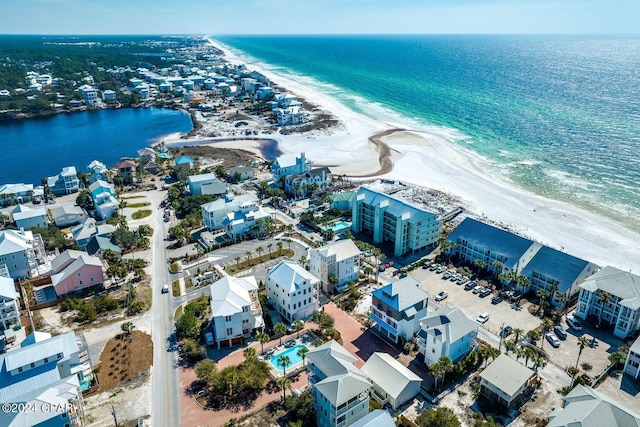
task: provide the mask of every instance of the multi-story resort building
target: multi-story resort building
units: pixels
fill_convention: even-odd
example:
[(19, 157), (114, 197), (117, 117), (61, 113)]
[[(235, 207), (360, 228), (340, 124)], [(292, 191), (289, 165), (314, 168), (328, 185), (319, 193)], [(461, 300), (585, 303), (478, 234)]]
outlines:
[(441, 227), (441, 220), (437, 215), (420, 208), (411, 205), (406, 202), (361, 186), (353, 200), (352, 213), (352, 230), (357, 233), (364, 232), (372, 234), (374, 244), (388, 242), (392, 244), (394, 255), (401, 256), (409, 252), (419, 251), (437, 243), (439, 238)]
[(253, 331), (264, 326), (261, 307), (258, 297), (258, 286), (254, 276), (238, 278), (226, 276), (209, 286), (211, 297), (210, 301), (212, 316), (210, 322), (217, 348), (234, 346), (243, 344), (245, 338), (250, 337)]
[(309, 251), (310, 264), (310, 272), (322, 280), (322, 287), (325, 292), (330, 293), (336, 290), (341, 293), (345, 288), (347, 284), (359, 278), (360, 268), (359, 257), (361, 252), (351, 239), (346, 239), (333, 242), (318, 248), (314, 248)]
[(287, 321), (302, 320), (310, 316), (313, 312), (319, 308), (318, 291), (320, 280), (294, 261), (283, 260), (270, 270), (266, 277), (266, 287), (268, 300), (274, 307)]
[(426, 317), (429, 295), (419, 288), (419, 282), (410, 276), (408, 276), (372, 292), (372, 302), (370, 318), (373, 322), (372, 328), (383, 337), (395, 343), (402, 339), (407, 341), (412, 339), (414, 334), (420, 329), (420, 319)]
[(575, 313), (576, 316), (586, 320), (592, 320), (597, 324), (604, 322), (613, 327), (613, 334), (621, 338), (625, 338), (640, 330), (640, 276), (611, 267), (607, 266), (585, 280), (580, 286), (581, 288)]
[(0, 267), (5, 266), (11, 279), (29, 278), (36, 274), (39, 265), (44, 262), (45, 256), (45, 248), (41, 236), (30, 231), (2, 230), (0, 233)]
[(336, 342), (332, 340), (308, 352), (306, 356), (309, 382), (311, 386), (311, 392), (315, 401), (317, 427), (347, 427), (369, 414), (369, 391), (372, 385), (368, 378), (356, 366), (356, 358)]
[(448, 252), (470, 263), (476, 263), (478, 259), (483, 263), (484, 268), (498, 276), (502, 274), (516, 273), (527, 278), (529, 284), (520, 289), (524, 292), (543, 289), (552, 293), (552, 301), (557, 307), (579, 292), (579, 284), (598, 269), (597, 265), (493, 226), (471, 218), (465, 218), (449, 235), (446, 239), (452, 246)]

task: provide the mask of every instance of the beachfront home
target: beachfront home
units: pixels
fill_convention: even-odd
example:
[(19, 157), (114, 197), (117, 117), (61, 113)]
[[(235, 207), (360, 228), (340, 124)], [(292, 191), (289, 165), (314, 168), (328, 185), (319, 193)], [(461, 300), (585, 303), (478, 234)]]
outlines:
[(213, 332), (214, 339), (218, 349), (243, 344), (245, 339), (250, 337), (254, 330), (264, 327), (261, 305), (258, 298), (258, 286), (254, 276), (238, 278), (230, 276), (225, 277), (210, 285), (209, 289), (211, 297), (210, 302), (212, 316), (209, 323), (209, 327)]
[(92, 368), (88, 348), (83, 337), (70, 332), (53, 337), (49, 334), (35, 331), (21, 343), (21, 348), (0, 355), (0, 401), (4, 403), (24, 405), (25, 408), (40, 408), (32, 411), (0, 411), (0, 426), (54, 426), (58, 427), (82, 425), (84, 414), (82, 391), (88, 388), (92, 378)]
[(100, 102), (100, 98), (98, 96), (98, 90), (94, 87), (87, 84), (80, 86), (77, 90), (81, 95), (85, 104), (89, 106), (95, 106)]
[(361, 370), (372, 382), (371, 397), (382, 405), (389, 405), (394, 412), (402, 405), (414, 397), (420, 392), (421, 378), (404, 366), (388, 353), (374, 352), (362, 367)]
[(537, 377), (534, 371), (521, 364), (505, 354), (501, 354), (480, 373), (480, 380), (481, 390), (480, 394), (488, 399), (492, 403), (510, 408), (515, 406), (519, 406), (526, 401), (526, 395), (534, 389)]
[(106, 102), (109, 102), (116, 101), (116, 92), (112, 90), (106, 90), (102, 92), (103, 96), (103, 100)]
[(202, 194), (206, 195), (221, 196), (227, 193), (227, 185), (219, 180), (215, 173), (208, 173), (204, 174), (194, 175), (187, 177), (189, 190), (192, 195), (198, 195)]
[(137, 151), (140, 162), (143, 163), (151, 161), (156, 159), (157, 152), (156, 154), (156, 152), (153, 148), (147, 147), (144, 148)]
[(304, 123), (308, 121), (301, 106), (290, 106), (292, 107), (280, 108), (274, 110), (275, 117), (279, 126), (294, 125), (298, 125)]
[(78, 192), (79, 190), (80, 183), (77, 176), (77, 172), (75, 166), (69, 166), (63, 168), (60, 174), (53, 176), (47, 178), (47, 185), (51, 193), (57, 196), (70, 194)]
[(90, 185), (89, 188), (97, 218), (104, 220), (108, 220), (119, 207), (119, 204), (116, 198), (116, 194), (115, 187), (109, 183), (101, 180), (97, 180)]
[(640, 337), (638, 337), (629, 349), (625, 363), (623, 371), (624, 373), (629, 375), (637, 380), (640, 376)]
[(159, 91), (162, 93), (170, 93), (173, 89), (173, 85), (171, 82), (165, 81), (159, 85)]
[(418, 334), (418, 343), (419, 353), (424, 357), (424, 363), (428, 366), (438, 361), (443, 357), (447, 357), (455, 363), (465, 357), (475, 346), (478, 332), (479, 324), (468, 318), (459, 308), (443, 306), (424, 317), (420, 322), (420, 330)]
[(2, 230), (0, 233), (0, 266), (6, 265), (9, 275), (12, 279), (29, 278), (37, 273), (38, 265), (43, 263), (46, 255), (43, 241), (40, 234), (35, 234), (30, 231), (18, 230)]
[(108, 175), (108, 170), (106, 166), (101, 162), (97, 160), (93, 160), (87, 167), (87, 171), (89, 174), (89, 182), (90, 184), (96, 181), (101, 180), (107, 182), (109, 181)]
[(67, 250), (54, 258), (51, 262), (51, 271), (46, 274), (50, 277), (56, 294), (59, 298), (72, 292), (77, 292), (96, 285), (104, 283), (103, 265), (100, 259), (85, 252), (74, 250)]
[(299, 175), (290, 174), (285, 177), (285, 192), (294, 196), (295, 197), (301, 197), (316, 189), (323, 190), (332, 182), (330, 169), (326, 167), (322, 167), (309, 170)]
[(589, 277), (580, 285), (580, 292), (575, 312), (575, 316), (592, 321), (597, 324), (604, 322), (613, 328), (614, 335), (621, 338), (626, 338), (640, 330), (640, 276), (613, 267), (607, 266)]
[(397, 344), (402, 339), (409, 341), (420, 328), (420, 319), (426, 317), (429, 295), (419, 288), (419, 282), (410, 276), (409, 276), (389, 284), (372, 292), (372, 301), (370, 318), (373, 322), (372, 329), (383, 337)]
[(12, 215), (17, 227), (20, 229), (28, 229), (36, 227), (45, 228), (48, 226), (48, 218), (46, 208), (30, 208), (24, 205), (17, 205), (12, 211)]
[(311, 170), (312, 163), (306, 159), (304, 151), (299, 156), (291, 155), (283, 155), (277, 158), (272, 165), (273, 182), (280, 182), (288, 175), (300, 175)]
[(187, 156), (180, 156), (174, 160), (174, 170), (179, 179), (186, 179), (190, 172), (194, 167), (194, 163), (193, 159)]
[(640, 415), (630, 410), (611, 398), (589, 387), (580, 384), (577, 385), (566, 395), (563, 407), (554, 409), (547, 418), (548, 422), (546, 427), (574, 427), (585, 426), (627, 427), (631, 426), (635, 427), (640, 426)]
[(20, 307), (18, 301), (19, 295), (14, 284), (14, 280), (8, 277), (0, 277), (0, 329), (5, 330), (11, 328), (12, 326), (20, 323)]
[(86, 212), (80, 207), (76, 205), (64, 205), (55, 208), (51, 210), (51, 214), (55, 223), (57, 227), (63, 228), (72, 225), (78, 224), (84, 222), (87, 217)]
[(223, 199), (219, 199), (201, 206), (202, 217), (204, 226), (211, 230), (225, 229), (229, 237), (235, 239), (246, 234), (252, 234), (257, 235), (265, 232), (266, 228), (266, 222), (274, 220), (275, 212), (270, 208), (261, 206), (256, 196), (252, 194), (247, 194), (239, 196), (229, 194)]
[(98, 236), (93, 235), (87, 244), (85, 250), (89, 255), (93, 255), (101, 259), (104, 259), (104, 253), (108, 250), (114, 253), (119, 256), (121, 255), (121, 251), (120, 247), (112, 243), (110, 238), (106, 237)]
[(92, 218), (88, 218), (81, 224), (71, 229), (72, 235), (77, 245), (84, 249), (93, 236), (109, 237), (116, 231), (115, 227), (109, 224), (105, 224), (97, 225), (96, 220)]
[(136, 170), (137, 166), (135, 162), (131, 160), (124, 160), (116, 165), (115, 167), (117, 171), (117, 176), (123, 184), (128, 184), (132, 183), (135, 179), (136, 175)]
[(306, 270), (296, 262), (287, 260), (282, 260), (266, 274), (266, 283), (267, 297), (272, 306), (289, 322), (296, 320), (303, 320), (310, 316), (313, 312), (319, 308), (318, 293), (319, 284), (320, 280)]
[(598, 266), (586, 261), (488, 224), (471, 218), (465, 218), (450, 234), (446, 239), (452, 246), (447, 252), (472, 264), (480, 260), (484, 263), (486, 269), (496, 275), (514, 273), (526, 277), (530, 283), (526, 286), (519, 289), (524, 292), (542, 289), (551, 292), (553, 305), (560, 306), (579, 291), (579, 284), (587, 277), (597, 271)]
[(20, 183), (18, 184), (5, 184), (0, 186), (0, 206), (3, 206), (16, 203), (26, 203), (32, 200), (36, 196), (33, 184), (24, 184)]
[(316, 422), (318, 427), (337, 427), (350, 426), (367, 415), (369, 411), (369, 391), (372, 385), (370, 381), (356, 365), (357, 359), (338, 343), (332, 340), (308, 352), (306, 357), (307, 361), (308, 379), (315, 402)]
[(230, 168), (229, 168), (227, 172), (229, 176), (231, 176), (234, 180), (239, 181), (243, 181), (248, 179), (252, 179), (254, 176), (253, 168), (249, 166), (235, 166)]
[(360, 187), (353, 201), (352, 212), (352, 230), (357, 233), (364, 232), (372, 235), (373, 244), (389, 242), (394, 246), (394, 255), (401, 256), (407, 253), (422, 250), (437, 243), (439, 238), (441, 227), (441, 219), (435, 214), (388, 195), (371, 190), (365, 187)]
[(332, 242), (319, 248), (314, 248), (309, 251), (309, 260), (310, 272), (320, 279), (322, 288), (327, 293), (331, 293), (335, 290), (341, 292), (346, 288), (347, 284), (359, 279), (360, 269), (359, 257), (361, 252), (351, 239)]

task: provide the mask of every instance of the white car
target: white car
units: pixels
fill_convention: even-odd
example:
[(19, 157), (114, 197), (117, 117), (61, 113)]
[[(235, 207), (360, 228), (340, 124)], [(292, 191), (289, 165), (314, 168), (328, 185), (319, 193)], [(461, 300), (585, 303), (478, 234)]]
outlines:
[(435, 298), (435, 301), (441, 301), (447, 298), (448, 297), (448, 293), (446, 291), (442, 291), (438, 293)]
[(486, 323), (489, 319), (490, 315), (488, 312), (484, 312), (476, 318), (476, 321), (482, 324)]
[(558, 348), (560, 345), (560, 341), (554, 334), (548, 333), (544, 335), (546, 336), (545, 337), (550, 344), (555, 348)]
[(566, 322), (569, 327), (577, 331), (581, 331), (582, 329), (582, 327), (579, 322), (572, 317), (567, 317)]

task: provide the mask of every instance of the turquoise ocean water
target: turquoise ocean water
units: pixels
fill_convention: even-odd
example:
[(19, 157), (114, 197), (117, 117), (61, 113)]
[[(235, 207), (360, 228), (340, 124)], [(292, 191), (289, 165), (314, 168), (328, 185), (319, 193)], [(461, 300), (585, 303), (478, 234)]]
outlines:
[(438, 134), (482, 157), (488, 171), (522, 187), (544, 196), (577, 205), (616, 220), (640, 232), (640, 163), (637, 156), (640, 146), (640, 36), (449, 36), (413, 35), (406, 36), (215, 36), (217, 40), (246, 60), (277, 74), (295, 78), (338, 100), (351, 109), (377, 119), (396, 121)]

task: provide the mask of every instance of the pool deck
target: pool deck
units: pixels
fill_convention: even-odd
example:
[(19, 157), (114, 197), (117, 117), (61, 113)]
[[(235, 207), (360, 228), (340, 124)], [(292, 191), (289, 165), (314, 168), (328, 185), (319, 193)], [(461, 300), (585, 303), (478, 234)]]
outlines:
[[(277, 368), (270, 362), (273, 355), (283, 352), (288, 349), (300, 345), (305, 345), (310, 350), (315, 348), (314, 341), (315, 343), (316, 337), (312, 334), (308, 332), (303, 334), (298, 338), (293, 337), (283, 342), (283, 345), (279, 345), (275, 347), (270, 348), (269, 351), (265, 351), (265, 355), (257, 355), (262, 360), (267, 361), (271, 372), (271, 376), (275, 379), (283, 377), (283, 372), (281, 368)], [(298, 372), (305, 369), (305, 367), (302, 360), (299, 362), (291, 365), (286, 368), (286, 373), (287, 377), (291, 376), (294, 372)], [(287, 347), (284, 345), (287, 342), (293, 342), (293, 346)], [(306, 358), (304, 361), (306, 365)]]

